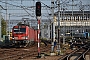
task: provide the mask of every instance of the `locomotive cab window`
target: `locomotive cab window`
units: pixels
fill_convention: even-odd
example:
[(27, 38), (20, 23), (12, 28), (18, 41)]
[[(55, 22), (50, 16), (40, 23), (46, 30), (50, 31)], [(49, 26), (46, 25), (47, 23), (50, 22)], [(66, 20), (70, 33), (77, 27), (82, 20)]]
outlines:
[(20, 32), (26, 32), (26, 28), (20, 28)]
[(19, 29), (15, 28), (14, 27), (14, 32), (19, 32)]
[(25, 33), (26, 32), (26, 28), (14, 28), (14, 32), (16, 33), (20, 32)]

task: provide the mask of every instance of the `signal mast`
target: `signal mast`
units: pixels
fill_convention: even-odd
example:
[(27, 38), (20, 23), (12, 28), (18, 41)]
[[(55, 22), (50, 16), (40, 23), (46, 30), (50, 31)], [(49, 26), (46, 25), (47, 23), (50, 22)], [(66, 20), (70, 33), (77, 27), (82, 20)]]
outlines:
[(40, 26), (41, 14), (41, 2), (36, 2), (36, 16), (38, 23), (38, 58), (42, 57), (41, 56), (40, 51)]

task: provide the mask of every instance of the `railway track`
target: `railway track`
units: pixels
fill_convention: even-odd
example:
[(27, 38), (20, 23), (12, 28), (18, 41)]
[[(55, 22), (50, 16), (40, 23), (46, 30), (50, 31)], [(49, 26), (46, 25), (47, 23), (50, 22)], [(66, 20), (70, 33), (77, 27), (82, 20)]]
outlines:
[[(21, 48), (11, 48), (7, 49), (3, 48), (5, 49), (0, 49), (0, 60), (17, 60), (29, 57), (36, 57), (38, 54), (37, 49), (37, 45), (35, 45), (31, 47)], [(49, 49), (48, 49), (47, 50), (45, 46), (41, 46), (40, 50), (42, 51), (40, 52), (45, 52), (50, 51), (50, 48), (50, 46), (48, 44), (47, 49), (48, 47)]]
[[(5, 52), (3, 56), (2, 57), (4, 58), (0, 58), (0, 60), (11, 60), (9, 59), (13, 60), (25, 58), (25, 57), (34, 55), (35, 52), (36, 53), (38, 51), (26, 51), (22, 50), (18, 50), (16, 51), (12, 51), (14, 52), (8, 51), (6, 54)], [(34, 53), (30, 53), (33, 52), (34, 52)]]
[(89, 48), (87, 49), (83, 49), (83, 48), (79, 50), (67, 57), (69, 58), (66, 60), (85, 60), (85, 55), (90, 49)]
[(85, 58), (86, 54), (90, 51), (90, 47), (87, 45), (85, 45), (80, 48), (75, 50), (69, 54), (68, 54), (63, 57), (57, 60), (85, 60)]

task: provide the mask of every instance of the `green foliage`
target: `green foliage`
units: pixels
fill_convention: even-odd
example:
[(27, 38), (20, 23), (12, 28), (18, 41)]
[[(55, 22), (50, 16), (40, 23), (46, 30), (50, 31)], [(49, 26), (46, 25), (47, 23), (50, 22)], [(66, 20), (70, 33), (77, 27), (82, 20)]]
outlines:
[(2, 17), (1, 22), (1, 36), (6, 35), (6, 23), (4, 19)]

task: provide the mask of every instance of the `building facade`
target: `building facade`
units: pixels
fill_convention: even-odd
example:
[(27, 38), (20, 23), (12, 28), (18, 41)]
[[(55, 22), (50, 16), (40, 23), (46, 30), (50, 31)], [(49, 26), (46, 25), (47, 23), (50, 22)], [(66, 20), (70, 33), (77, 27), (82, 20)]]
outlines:
[[(63, 12), (62, 10), (62, 15), (60, 15), (60, 29), (61, 33), (60, 31), (61, 34), (69, 35), (69, 36), (76, 32), (89, 32), (90, 34), (90, 11), (72, 11), (74, 12), (70, 11), (67, 11)], [(55, 20), (57, 21), (54, 22), (56, 26), (57, 29), (58, 27), (58, 20), (57, 22), (58, 19)], [(58, 17), (57, 13), (56, 16), (57, 17)]]

